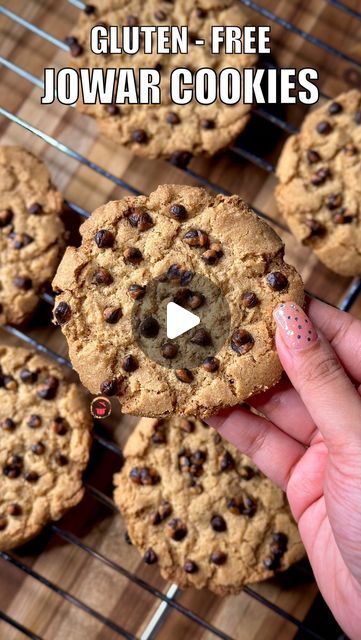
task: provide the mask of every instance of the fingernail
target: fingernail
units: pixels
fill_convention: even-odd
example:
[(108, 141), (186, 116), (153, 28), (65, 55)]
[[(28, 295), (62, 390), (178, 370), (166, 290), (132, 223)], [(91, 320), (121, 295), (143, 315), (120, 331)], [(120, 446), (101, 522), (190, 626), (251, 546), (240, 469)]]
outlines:
[(313, 344), (318, 338), (317, 332), (311, 321), (299, 305), (292, 302), (286, 302), (278, 305), (273, 313), (274, 317), (285, 343), (290, 349), (297, 350), (302, 350)]

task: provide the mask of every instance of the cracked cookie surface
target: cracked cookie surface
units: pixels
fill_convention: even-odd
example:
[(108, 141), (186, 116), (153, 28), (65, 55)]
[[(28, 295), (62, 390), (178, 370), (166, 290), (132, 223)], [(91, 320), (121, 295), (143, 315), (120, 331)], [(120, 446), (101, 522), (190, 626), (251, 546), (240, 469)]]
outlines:
[(51, 183), (48, 171), (44, 164), (31, 153), (19, 147), (1, 146), (0, 151), (0, 324), (8, 323), (16, 325), (24, 323), (31, 315), (38, 303), (40, 293), (45, 284), (53, 278), (64, 244), (64, 227), (60, 217), (63, 205), (62, 197)]
[(20, 545), (39, 533), (49, 521), (59, 519), (65, 511), (79, 502), (83, 495), (82, 474), (88, 460), (91, 437), (90, 432), (92, 423), (86, 396), (77, 385), (67, 382), (59, 368), (35, 353), (21, 348), (0, 346), (0, 432), (1, 436), (0, 457), (0, 549), (4, 550)]
[[(210, 68), (219, 72), (223, 69), (232, 67), (240, 70), (246, 67), (255, 67), (258, 56), (251, 54), (227, 54), (211, 55), (210, 50), (210, 40), (211, 26), (218, 25), (243, 26), (247, 21), (240, 3), (233, 0), (201, 0), (196, 5), (190, 0), (179, 0), (175, 3), (155, 0), (96, 0), (91, 4), (96, 10), (89, 15), (80, 13), (78, 24), (68, 41), (74, 56), (71, 62), (81, 68), (134, 68), (136, 79), (138, 70), (142, 68), (153, 68), (159, 70), (161, 77), (161, 104), (84, 105), (80, 101), (76, 104), (80, 110), (95, 117), (102, 132), (114, 141), (123, 145), (140, 155), (148, 157), (170, 157), (175, 164), (186, 164), (191, 155), (211, 155), (231, 144), (244, 128), (248, 121), (251, 107), (240, 102), (231, 106), (225, 105), (218, 98), (212, 105), (201, 105), (195, 100), (183, 105), (174, 104), (170, 99), (169, 78), (172, 70), (183, 67), (195, 71), (201, 68)], [(88, 43), (90, 30), (95, 24), (129, 26), (188, 26), (190, 37), (188, 54), (145, 54), (141, 52), (135, 55), (117, 54), (93, 54)], [(196, 38), (205, 39), (205, 46), (195, 46), (192, 42)]]
[(157, 563), (164, 578), (175, 582), (181, 587), (208, 588), (221, 595), (239, 592), (245, 584), (269, 578), (277, 571), (286, 569), (303, 556), (304, 552), (297, 528), (290, 511), (285, 494), (259, 471), (252, 461), (199, 420), (174, 417), (161, 421), (141, 419), (124, 448), (125, 463), (120, 473), (115, 476), (115, 501), (125, 519), (129, 537), (143, 555), (144, 561), (150, 564)]
[[(239, 196), (212, 196), (203, 189), (176, 185), (162, 185), (149, 196), (131, 197), (109, 203), (97, 209), (81, 228), (82, 242), (80, 248), (68, 248), (60, 265), (53, 284), (58, 293), (54, 320), (59, 323), (68, 341), (70, 357), (84, 384), (92, 392), (118, 397), (124, 413), (154, 417), (166, 416), (175, 413), (206, 417), (223, 407), (238, 404), (254, 393), (269, 388), (279, 380), (282, 370), (274, 343), (275, 327), (271, 312), (278, 303), (293, 300), (303, 305), (303, 288), (301, 278), (294, 269), (283, 261), (283, 244), (275, 232), (252, 212)], [(180, 289), (185, 277), (191, 290), (193, 273), (205, 276), (220, 288), (229, 306), (231, 323), (230, 334), (215, 359), (191, 371), (187, 369), (173, 370), (147, 358), (138, 346), (132, 331), (132, 312), (134, 300), (145, 295), (148, 281), (165, 275), (179, 282)], [(152, 340), (158, 333), (148, 326), (148, 339)]]
[(276, 196), (279, 208), (291, 230), (299, 241), (310, 247), (324, 264), (332, 270), (344, 276), (353, 276), (361, 274), (361, 92), (355, 89), (338, 96), (335, 100), (329, 101), (306, 117), (303, 123), (299, 134), (292, 136), (287, 140), (277, 167), (277, 174), (279, 181), (276, 191)]

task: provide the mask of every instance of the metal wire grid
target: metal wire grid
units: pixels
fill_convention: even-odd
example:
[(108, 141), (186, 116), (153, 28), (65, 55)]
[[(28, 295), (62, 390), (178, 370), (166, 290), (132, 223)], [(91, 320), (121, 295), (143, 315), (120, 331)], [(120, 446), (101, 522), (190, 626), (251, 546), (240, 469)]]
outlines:
[[(209, 623), (193, 612), (176, 601), (179, 590), (176, 585), (172, 584), (165, 595), (160, 591), (122, 566), (108, 558), (83, 542), (78, 537), (54, 524), (47, 527), (56, 535), (79, 548), (126, 578), (161, 601), (155, 613), (141, 636), (141, 640), (148, 640), (154, 636), (170, 607), (218, 637), (227, 640), (232, 640), (229, 636)], [(0, 551), (0, 557), (48, 588), (73, 605), (79, 608), (111, 629), (119, 636), (135, 640), (134, 635), (29, 567), (11, 554)], [(0, 106), (0, 114), (36, 135), (55, 148), (101, 175), (134, 195), (139, 195), (141, 191), (52, 137)], [(332, 55), (359, 67), (361, 63), (269, 11), (252, 0), (239, 0), (246, 6)], [(323, 640), (321, 636), (304, 623), (262, 596), (247, 585), (244, 592), (291, 623), (308, 637)], [(4, 329), (11, 334), (64, 366), (71, 367), (70, 361), (56, 353), (43, 344), (16, 328), (6, 325)], [(4, 7), (0, 5), (0, 13), (67, 52), (68, 45)], [(254, 154), (240, 147), (230, 149), (235, 157), (242, 157), (269, 173), (274, 173), (275, 166)], [(347, 290), (339, 306), (343, 310), (349, 310), (361, 292), (361, 279), (356, 277)], [(0, 56), (0, 63), (39, 88), (43, 89), (43, 82), (27, 71)], [(289, 134), (296, 133), (297, 128), (259, 107), (254, 112)], [(115, 504), (107, 495), (86, 483), (85, 487), (89, 494), (113, 512), (118, 512)], [(0, 619), (17, 629), (25, 636), (34, 640), (42, 640), (39, 636), (0, 610)], [(217, 192), (227, 194), (226, 190), (188, 168), (182, 169), (202, 184), (211, 188)], [(121, 449), (115, 444), (105, 439), (95, 429), (95, 439), (102, 448), (122, 457)], [(352, 9), (338, 0), (326, 0), (330, 5), (356, 19), (361, 21), (361, 13)], [(67, 201), (68, 206), (76, 213), (87, 218), (90, 214), (77, 204)], [(284, 229), (284, 226), (261, 211), (256, 211), (262, 217)], [(85, 5), (79, 0), (67, 0), (79, 9), (84, 9)], [(48, 304), (53, 304), (53, 298), (48, 294), (43, 294), (43, 298)]]

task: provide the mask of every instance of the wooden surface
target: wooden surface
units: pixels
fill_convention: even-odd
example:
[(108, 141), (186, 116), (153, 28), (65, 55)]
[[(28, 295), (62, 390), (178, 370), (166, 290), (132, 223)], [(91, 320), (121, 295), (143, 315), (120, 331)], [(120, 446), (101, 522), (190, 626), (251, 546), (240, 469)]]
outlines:
[[(84, 551), (64, 541), (47, 530), (44, 535), (17, 553), (23, 562), (139, 638), (160, 602), (156, 598)], [(131, 153), (97, 136), (94, 122), (71, 109), (58, 104), (40, 107), (40, 91), (13, 73), (0, 67), (1, 105), (124, 179), (144, 192), (150, 192), (161, 182), (197, 184), (195, 179), (162, 161), (152, 162), (133, 157)], [(118, 637), (117, 633), (4, 561), (0, 560), (0, 609), (48, 640), (108, 640)], [(178, 601), (236, 639), (285, 640), (294, 637), (295, 627), (245, 594), (221, 599), (205, 591), (197, 592), (191, 590), (180, 595)], [(21, 144), (38, 154), (47, 162), (55, 182), (68, 199), (90, 211), (110, 199), (121, 197), (126, 192), (63, 154), (2, 116), (0, 122), (1, 143)], [(87, 492), (84, 501), (61, 522), (62, 529), (74, 532), (89, 546), (165, 592), (168, 586), (160, 579), (156, 568), (144, 566), (135, 550), (124, 542), (124, 525), (120, 517), (101, 505)], [(267, 8), (360, 60), (361, 23), (328, 5), (326, 1), (258, 0)], [(361, 87), (361, 73), (359, 69), (323, 52), (273, 23), (272, 28), (272, 52), (280, 66), (317, 66), (320, 72), (320, 87), (331, 96), (351, 85)], [(274, 179), (255, 166), (237, 161), (229, 151), (213, 159), (192, 161), (191, 168), (232, 192), (237, 193), (271, 216), (277, 216), (273, 195)], [(44, 66), (67, 66), (67, 54), (4, 17), (0, 17), (0, 54), (41, 78)], [(308, 290), (334, 304), (338, 303), (350, 281), (331, 274), (286, 232), (281, 234), (286, 244), (288, 259), (301, 271)], [(78, 12), (64, 0), (5, 0), (5, 6), (62, 39), (68, 34)], [(273, 581), (255, 586), (256, 591), (302, 620), (316, 594), (316, 587), (297, 570)], [(274, 163), (285, 137), (254, 115), (250, 127), (241, 142)], [(111, 496), (112, 474), (119, 466), (119, 458), (95, 444), (86, 481)], [(215, 637), (179, 613), (171, 611), (157, 633), (160, 640), (202, 639)], [(43, 303), (28, 332), (59, 353), (66, 355), (66, 346), (58, 330), (49, 325), (49, 308)], [(115, 414), (105, 425), (109, 435), (122, 445), (135, 420)], [(25, 636), (0, 621), (0, 639), (17, 640)], [(291, 106), (285, 114), (289, 122), (298, 124), (305, 109)], [(361, 315), (361, 300), (352, 308), (352, 314)], [(1, 330), (0, 340), (9, 341), (8, 335)], [(358, 7), (358, 0), (348, 0), (349, 6)], [(251, 19), (266, 23), (251, 11)]]

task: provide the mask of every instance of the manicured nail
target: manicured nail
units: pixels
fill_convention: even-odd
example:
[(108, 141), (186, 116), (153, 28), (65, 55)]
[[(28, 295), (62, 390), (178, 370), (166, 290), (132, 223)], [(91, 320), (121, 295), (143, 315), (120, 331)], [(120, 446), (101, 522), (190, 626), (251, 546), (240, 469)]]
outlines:
[(311, 321), (302, 309), (296, 303), (290, 302), (286, 302), (278, 305), (274, 311), (274, 317), (285, 343), (290, 349), (299, 350), (305, 349), (316, 341), (318, 337), (317, 332)]

